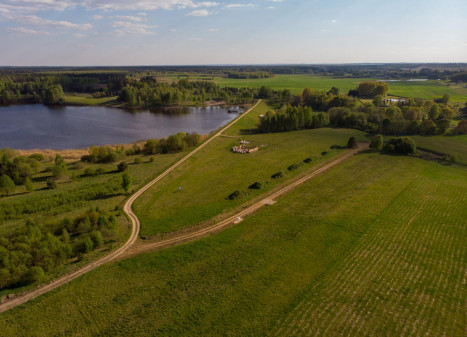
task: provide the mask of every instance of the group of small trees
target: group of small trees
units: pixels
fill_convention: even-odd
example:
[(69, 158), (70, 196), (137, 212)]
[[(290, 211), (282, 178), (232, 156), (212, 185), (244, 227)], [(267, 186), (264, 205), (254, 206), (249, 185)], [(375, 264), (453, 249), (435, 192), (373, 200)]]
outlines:
[(324, 112), (314, 112), (311, 107), (305, 106), (300, 106), (296, 107), (292, 106), (286, 106), (285, 108), (277, 111), (268, 111), (261, 120), (259, 126), (259, 130), (266, 133), (273, 132), (292, 131), (305, 128), (316, 128), (325, 126), (329, 124), (329, 115)]
[(44, 156), (40, 155), (32, 155), (28, 157), (22, 156), (18, 156), (14, 157), (14, 153), (12, 151), (4, 150), (0, 155), (0, 194), (8, 195), (14, 192), (17, 185), (25, 185), (27, 191), (32, 191), (34, 187), (31, 177), (40, 171), (41, 167), (40, 161), (44, 159)]
[(117, 219), (114, 214), (109, 216), (97, 209), (91, 209), (83, 215), (73, 219), (66, 218), (57, 222), (42, 225), (29, 220), (23, 228), (8, 236), (0, 236), (0, 289), (5, 287), (31, 283), (39, 280), (48, 274), (52, 273), (58, 268), (65, 264), (68, 259), (75, 258), (87, 253), (104, 244), (106, 240), (113, 240), (117, 226)]
[(169, 137), (160, 139), (149, 139), (145, 144), (143, 148), (143, 152), (148, 155), (155, 154), (161, 154), (174, 153), (182, 151), (187, 147), (192, 147), (198, 145), (201, 140), (201, 136), (196, 133), (186, 133), (181, 132), (175, 135), (170, 135)]

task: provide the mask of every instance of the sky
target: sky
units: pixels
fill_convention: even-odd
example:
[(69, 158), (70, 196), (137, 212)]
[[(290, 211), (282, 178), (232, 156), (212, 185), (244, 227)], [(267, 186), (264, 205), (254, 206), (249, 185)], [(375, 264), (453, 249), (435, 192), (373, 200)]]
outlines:
[(231, 1), (165, 0), (0, 0), (0, 66), (93, 66), (146, 65), (267, 64), (366, 63), (409, 62), (467, 62), (467, 0), (237, 0)]

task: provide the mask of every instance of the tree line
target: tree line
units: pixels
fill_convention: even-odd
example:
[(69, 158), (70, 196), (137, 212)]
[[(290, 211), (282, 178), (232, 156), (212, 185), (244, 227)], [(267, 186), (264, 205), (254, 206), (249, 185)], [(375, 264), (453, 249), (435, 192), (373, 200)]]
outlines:
[[(302, 128), (312, 128), (321, 127), (329, 124), (349, 128), (353, 128), (372, 133), (380, 133), (386, 135), (428, 135), (443, 134), (451, 129), (452, 119), (462, 113), (448, 105), (449, 96), (445, 95), (437, 103), (433, 101), (409, 98), (398, 102), (394, 104), (386, 100), (384, 96), (389, 88), (385, 82), (362, 82), (353, 92), (357, 96), (372, 97), (374, 100), (364, 102), (353, 96), (340, 94), (338, 89), (333, 87), (328, 92), (322, 91), (314, 91), (309, 88), (304, 89), (302, 93), (293, 96), (288, 89), (276, 92), (266, 88), (260, 88), (259, 95), (264, 92), (265, 96), (279, 98), (285, 106), (274, 111), (270, 111), (260, 120), (259, 127), (260, 132), (275, 132), (296, 130)], [(465, 123), (461, 122), (452, 132), (460, 134), (464, 133)]]
[(256, 95), (258, 90), (253, 88), (237, 88), (221, 87), (214, 83), (206, 81), (190, 81), (186, 79), (181, 79), (170, 84), (165, 82), (157, 82), (153, 77), (138, 81), (132, 81), (122, 88), (119, 94), (119, 100), (125, 103), (129, 106), (147, 106), (170, 105), (184, 105), (196, 103), (203, 104), (207, 101), (218, 100), (225, 101), (228, 103), (241, 103), (250, 102)]

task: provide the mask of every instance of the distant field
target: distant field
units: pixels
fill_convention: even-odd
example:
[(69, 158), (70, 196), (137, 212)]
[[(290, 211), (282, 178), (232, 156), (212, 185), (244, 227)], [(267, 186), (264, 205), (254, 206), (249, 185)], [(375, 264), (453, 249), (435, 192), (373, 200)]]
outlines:
[(104, 105), (110, 103), (111, 103), (117, 99), (117, 96), (98, 98), (94, 98), (90, 95), (84, 94), (86, 95), (81, 95), (66, 94), (65, 97), (65, 101), (68, 103), (80, 105)]
[[(141, 235), (145, 236), (164, 233), (199, 224), (221, 214), (226, 213), (283, 182), (287, 178), (271, 179), (272, 175), (282, 170), (288, 179), (342, 152), (342, 150), (330, 150), (331, 145), (346, 145), (349, 137), (353, 135), (365, 141), (364, 133), (357, 130), (322, 128), (324, 129), (306, 130), (286, 133), (243, 135), (245, 139), (260, 147), (259, 151), (248, 155), (236, 154), (231, 151), (232, 146), (239, 144), (240, 138), (228, 138), (220, 137), (216, 139), (204, 149), (171, 173), (171, 179), (162, 181), (150, 189), (135, 201), (134, 208), (141, 221)], [(266, 104), (262, 104), (225, 133), (229, 135), (238, 135), (249, 130), (257, 124), (259, 114), (269, 110)], [(237, 190), (249, 193), (242, 198), (235, 200), (226, 200), (227, 196)], [(264, 189), (256, 190), (247, 188), (255, 182), (269, 183)], [(298, 162), (301, 166), (293, 171), (288, 171), (288, 167)], [(302, 163), (307, 157), (313, 157), (313, 162), (309, 164)], [(321, 155), (325, 150), (328, 155)]]
[(467, 135), (459, 135), (457, 136), (411, 136), (419, 147), (434, 151), (451, 155), (455, 156), (459, 162), (467, 165)]
[[(309, 87), (317, 91), (324, 90), (328, 90), (333, 86), (338, 87), (342, 93), (346, 93), (351, 89), (355, 89), (361, 81), (375, 80), (374, 79), (362, 78), (336, 78), (324, 76), (308, 75), (277, 75), (272, 78), (244, 80), (221, 78), (215, 78), (215, 82), (222, 86), (239, 87), (255, 87), (268, 86), (276, 90), (288, 88), (295, 93), (301, 92), (304, 88)], [(443, 94), (448, 93), (452, 96), (450, 100), (463, 103), (467, 101), (467, 88), (461, 85), (457, 85), (442, 81), (433, 81), (417, 82), (402, 81), (398, 82), (388, 82), (390, 89), (389, 94), (397, 96), (422, 98), (429, 99), (440, 98)]]
[(466, 296), (462, 283), (465, 271), (466, 251), (464, 240), (466, 234), (467, 171), (413, 158), (362, 153), (280, 198), (277, 204), (263, 209), (240, 224), (212, 237), (156, 253), (151, 253), (105, 266), (27, 304), (0, 315), (0, 324), (4, 335), (50, 335), (83, 336), (106, 335), (171, 336), (261, 336), (270, 334), (275, 336), (310, 335), (398, 336), (402, 335), (463, 336), (465, 321), (464, 313)]

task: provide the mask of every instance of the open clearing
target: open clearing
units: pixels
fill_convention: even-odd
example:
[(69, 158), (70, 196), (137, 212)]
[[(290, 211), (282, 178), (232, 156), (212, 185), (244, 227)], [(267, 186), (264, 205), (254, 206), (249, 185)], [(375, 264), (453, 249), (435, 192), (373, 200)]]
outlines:
[[(464, 314), (466, 295), (462, 284), (466, 271), (465, 225), (467, 194), (467, 172), (463, 169), (407, 157), (360, 154), (280, 198), (276, 204), (262, 209), (239, 224), (217, 235), (184, 245), (106, 265), (23, 306), (2, 314), (0, 323), (6, 335), (107, 335), (170, 336), (267, 335), (338, 335), (342, 334), (373, 335), (398, 335), (463, 336), (465, 324)], [(50, 323), (59, 320), (60, 325)]]
[[(276, 90), (289, 88), (293, 93), (302, 92), (304, 88), (308, 87), (317, 91), (328, 90), (333, 86), (338, 87), (342, 93), (346, 93), (351, 89), (355, 89), (361, 81), (376, 80), (368, 78), (335, 78), (326, 76), (308, 75), (275, 75), (274, 77), (261, 79), (241, 79), (215, 78), (215, 82), (222, 86), (235, 87), (260, 87), (264, 85)], [(463, 103), (467, 101), (467, 89), (464, 85), (451, 83), (444, 81), (437, 81), (432, 80), (423, 82), (411, 81), (405, 81), (387, 82), (390, 88), (389, 95), (430, 99), (440, 98), (444, 93), (450, 93), (452, 101)]]

